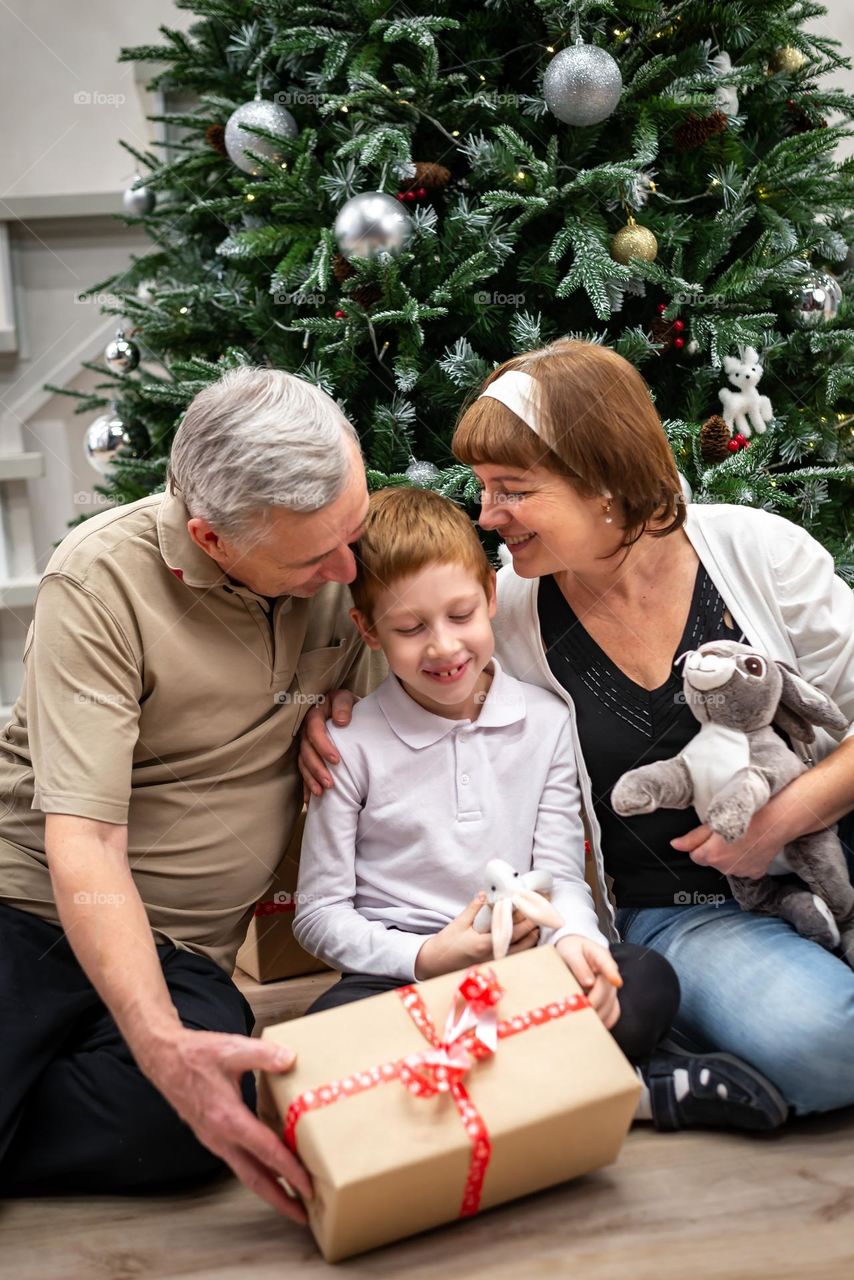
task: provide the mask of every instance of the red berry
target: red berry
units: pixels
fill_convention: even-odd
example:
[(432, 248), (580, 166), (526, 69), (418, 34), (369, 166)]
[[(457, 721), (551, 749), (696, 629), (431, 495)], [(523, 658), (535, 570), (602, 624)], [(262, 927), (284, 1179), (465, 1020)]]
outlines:
[(403, 199), (407, 202), (413, 202), (416, 198), (415, 192), (410, 190), (404, 193)]
[(728, 450), (733, 453), (739, 450), (739, 445), (736, 439), (729, 439), (727, 446)]
[(745, 450), (746, 449), (750, 447), (750, 441), (745, 439), (742, 446)]
[(677, 337), (673, 340), (673, 344), (675, 348), (680, 349), (685, 346), (685, 339), (681, 337)]
[(662, 302), (658, 304), (657, 309), (660, 314), (664, 313), (667, 307), (667, 303)]
[(680, 319), (676, 319), (673, 323), (673, 328), (678, 332), (683, 331), (685, 327), (685, 323)]
[(425, 186), (420, 186), (416, 188), (415, 195), (420, 199), (424, 199), (427, 195), (427, 190)]
[(341, 319), (346, 317), (346, 312), (340, 309), (335, 311), (335, 318)]
[(404, 199), (404, 194), (403, 192), (400, 192), (396, 193), (396, 199), (397, 199), (402, 202)]
[(738, 432), (733, 437), (738, 444), (742, 446), (747, 442), (745, 437), (742, 433)]

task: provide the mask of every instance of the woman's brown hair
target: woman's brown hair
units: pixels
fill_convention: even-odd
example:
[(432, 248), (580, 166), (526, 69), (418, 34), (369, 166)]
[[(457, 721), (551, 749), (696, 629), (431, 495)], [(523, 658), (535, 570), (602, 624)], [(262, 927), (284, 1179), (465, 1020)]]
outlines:
[(540, 437), (499, 400), (489, 397), (472, 400), (462, 411), (452, 441), (453, 454), (466, 465), (503, 464), (526, 470), (539, 465), (573, 482), (586, 497), (607, 493), (622, 503), (625, 516), (624, 546), (630, 546), (647, 531), (661, 537), (683, 526), (686, 507), (675, 462), (647, 383), (632, 364), (610, 348), (591, 342), (563, 338), (544, 348), (511, 358), (493, 371), (478, 390), (483, 391), (505, 371), (517, 370), (528, 374), (538, 382)]

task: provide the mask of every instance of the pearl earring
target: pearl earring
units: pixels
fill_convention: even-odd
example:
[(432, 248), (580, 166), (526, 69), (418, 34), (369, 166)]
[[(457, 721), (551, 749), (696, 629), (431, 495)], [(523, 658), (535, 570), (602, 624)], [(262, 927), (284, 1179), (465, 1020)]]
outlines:
[(612, 498), (610, 494), (604, 495), (606, 499), (606, 505), (604, 508), (604, 522), (609, 524), (613, 523), (613, 518), (610, 513), (611, 509)]

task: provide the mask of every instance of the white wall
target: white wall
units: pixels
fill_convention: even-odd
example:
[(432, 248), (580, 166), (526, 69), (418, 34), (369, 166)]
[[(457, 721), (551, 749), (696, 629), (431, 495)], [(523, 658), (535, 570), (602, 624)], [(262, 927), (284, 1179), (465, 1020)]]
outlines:
[(144, 151), (150, 137), (143, 86), (135, 81), (135, 63), (117, 63), (120, 46), (163, 43), (157, 28), (162, 23), (182, 30), (190, 24), (191, 15), (174, 7), (170, 0), (4, 0), (0, 8), (0, 48), (3, 52), (3, 76), (0, 85), (0, 118), (4, 120), (1, 186), (3, 198), (89, 193), (115, 193), (123, 189), (134, 170), (134, 161), (118, 144), (119, 137)]

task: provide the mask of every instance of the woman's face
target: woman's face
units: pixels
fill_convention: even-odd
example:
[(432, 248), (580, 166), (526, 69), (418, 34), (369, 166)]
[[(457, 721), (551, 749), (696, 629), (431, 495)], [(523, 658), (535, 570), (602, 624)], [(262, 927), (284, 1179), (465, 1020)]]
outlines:
[(539, 577), (567, 569), (578, 571), (594, 567), (597, 560), (614, 552), (623, 540), (618, 503), (611, 502), (612, 523), (605, 523), (607, 501), (603, 496), (583, 497), (569, 480), (542, 467), (524, 469), (502, 464), (477, 464), (472, 469), (481, 486), (482, 507), (478, 522), (483, 529), (496, 531), (505, 541), (512, 556), (515, 572), (525, 578)]

